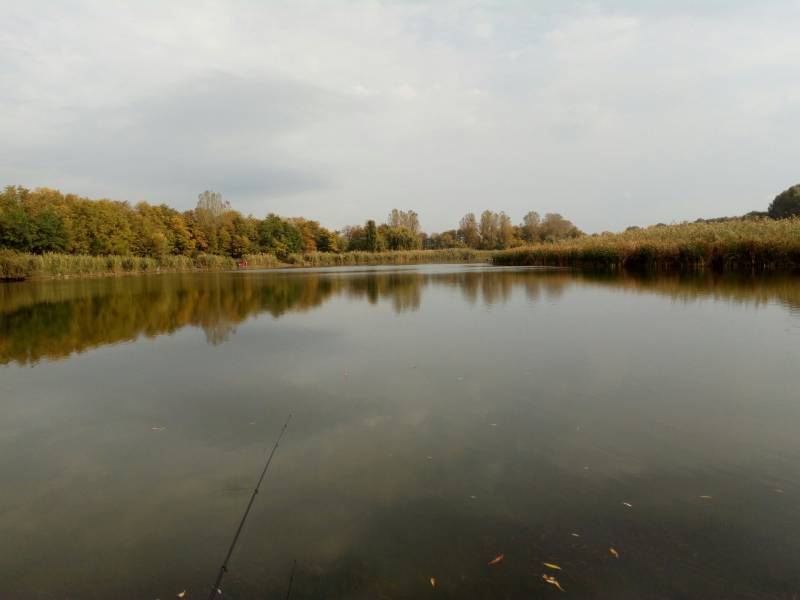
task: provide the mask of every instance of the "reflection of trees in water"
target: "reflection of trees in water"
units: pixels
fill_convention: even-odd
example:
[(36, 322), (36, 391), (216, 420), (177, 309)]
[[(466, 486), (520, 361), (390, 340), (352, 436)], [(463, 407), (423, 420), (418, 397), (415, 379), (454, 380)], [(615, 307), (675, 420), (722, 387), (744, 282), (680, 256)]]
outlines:
[(381, 300), (386, 299), (391, 300), (395, 311), (399, 313), (411, 310), (417, 310), (421, 302), (421, 289), (427, 284), (426, 277), (418, 273), (380, 273), (372, 272), (346, 280), (344, 289), (348, 298), (355, 299), (365, 299), (371, 304), (376, 304)]
[(479, 270), (431, 275), (431, 280), (437, 284), (459, 289), (467, 303), (474, 304), (480, 301), (487, 305), (504, 303), (509, 300), (515, 288), (522, 288), (530, 300), (537, 301), (543, 293), (549, 298), (558, 298), (568, 284), (574, 283), (574, 275), (561, 271), (526, 271), (499, 270)]
[(221, 319), (220, 321), (207, 325), (202, 326), (208, 343), (212, 345), (219, 345), (229, 340), (230, 336), (236, 331), (236, 324)]
[(335, 296), (372, 303), (390, 302), (394, 312), (413, 311), (421, 306), (423, 289), (429, 286), (457, 288), (467, 302), (491, 305), (507, 302), (517, 289), (522, 291), (530, 302), (561, 297), (568, 288), (576, 286), (605, 287), (636, 293), (655, 293), (686, 302), (702, 298), (757, 304), (778, 301), (794, 312), (800, 310), (800, 277), (785, 275), (746, 277), (730, 275), (685, 275), (648, 277), (574, 272), (491, 269), (461, 269), (437, 274), (423, 271), (313, 272), (230, 274), (187, 274), (66, 281), (32, 282), (0, 285), (0, 364), (14, 361), (24, 364), (47, 358), (58, 358), (101, 345), (172, 332), (189, 325), (203, 328), (208, 342), (217, 345), (229, 339), (237, 325), (250, 316), (267, 313), (277, 319), (288, 312), (307, 312)]

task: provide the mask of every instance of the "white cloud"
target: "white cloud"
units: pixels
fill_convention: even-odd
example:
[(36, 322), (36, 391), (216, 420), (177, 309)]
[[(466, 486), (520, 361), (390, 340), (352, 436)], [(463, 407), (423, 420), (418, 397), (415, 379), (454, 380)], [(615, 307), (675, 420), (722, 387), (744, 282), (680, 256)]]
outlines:
[(628, 225), (743, 212), (765, 206), (771, 196), (800, 179), (795, 157), (800, 155), (800, 86), (795, 75), (800, 59), (800, 8), (795, 2), (739, 3), (700, 12), (694, 4), (669, 3), (646, 10), (639, 2), (619, 0), (604, 11), (598, 4), (533, 2), (354, 3), (219, 1), (121, 4), (86, 0), (63, 3), (0, 1), (4, 16), (0, 31), (0, 183), (52, 186), (79, 193), (192, 206), (198, 191), (214, 186), (243, 211), (309, 216), (333, 227), (385, 215), (393, 206), (416, 208), (428, 229), (453, 227), (466, 210), (503, 209), (517, 219), (530, 209), (561, 212), (588, 230), (618, 229)]

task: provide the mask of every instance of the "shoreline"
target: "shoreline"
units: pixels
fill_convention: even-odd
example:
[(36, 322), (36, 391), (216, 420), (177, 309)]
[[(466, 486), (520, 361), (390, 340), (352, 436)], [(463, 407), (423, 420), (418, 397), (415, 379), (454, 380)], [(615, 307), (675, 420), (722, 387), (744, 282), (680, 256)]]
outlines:
[(241, 271), (325, 267), (433, 264), (490, 264), (494, 251), (463, 249), (396, 251), (379, 253), (357, 252), (335, 254), (331, 253), (310, 253), (302, 255), (291, 255), (283, 262), (272, 254), (246, 255), (247, 267), (239, 267), (237, 259), (216, 255), (201, 255), (197, 257), (168, 256), (161, 259), (117, 255), (99, 256), (52, 254), (37, 255), (9, 252), (0, 252), (0, 282), (22, 282), (56, 280), (85, 279), (136, 275), (203, 272), (237, 272)]

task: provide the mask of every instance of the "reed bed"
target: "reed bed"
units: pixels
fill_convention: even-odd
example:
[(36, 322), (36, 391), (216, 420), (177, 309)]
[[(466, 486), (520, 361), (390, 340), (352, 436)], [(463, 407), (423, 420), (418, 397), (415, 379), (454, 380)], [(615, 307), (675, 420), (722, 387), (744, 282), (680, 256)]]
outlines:
[[(213, 271), (224, 271), (238, 269), (238, 260), (229, 257), (207, 254), (191, 257), (170, 255), (159, 258), (111, 255), (105, 256), (75, 255), (48, 253), (37, 255), (0, 250), (0, 280), (20, 280), (30, 278), (57, 278), (200, 270)], [(291, 254), (284, 263), (272, 254), (254, 254), (246, 256), (247, 268), (314, 267), (330, 266), (472, 262), (488, 261), (491, 252), (466, 249), (443, 249), (370, 253), (366, 252)]]
[(286, 261), (291, 265), (309, 267), (346, 266), (363, 265), (391, 265), (416, 264), (488, 262), (493, 252), (477, 250), (466, 248), (453, 248), (449, 249), (370, 252), (321, 253), (291, 254)]
[(201, 254), (196, 257), (176, 256), (166, 256), (159, 258), (113, 255), (99, 256), (62, 254), (56, 253), (28, 254), (5, 251), (0, 253), (0, 280), (16, 280), (37, 277), (48, 278), (109, 275), (169, 271), (222, 270), (235, 268), (236, 263), (232, 258)]
[(499, 252), (492, 257), (493, 264), (504, 266), (521, 265), (579, 267), (617, 269), (702, 269), (751, 271), (800, 268), (800, 217), (782, 220), (760, 219), (689, 223), (666, 226), (655, 226), (618, 233), (589, 236), (567, 241), (518, 248)]

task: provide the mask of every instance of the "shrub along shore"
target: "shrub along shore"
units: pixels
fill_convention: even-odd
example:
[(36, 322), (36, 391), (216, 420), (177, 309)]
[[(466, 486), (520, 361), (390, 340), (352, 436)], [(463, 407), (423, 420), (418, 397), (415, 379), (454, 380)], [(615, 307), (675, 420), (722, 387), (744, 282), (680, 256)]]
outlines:
[[(0, 251), (0, 280), (24, 280), (30, 278), (54, 278), (104, 276), (164, 272), (195, 271), (227, 271), (239, 268), (239, 260), (229, 257), (210, 254), (201, 254), (195, 257), (168, 255), (158, 258), (127, 255), (115, 255), (97, 256), (54, 253), (32, 254), (9, 251)], [(406, 251), (325, 253), (321, 252), (288, 255), (283, 262), (271, 254), (253, 254), (244, 257), (248, 268), (320, 267), (358, 265), (383, 265), (488, 262), (493, 252), (468, 249), (442, 249), (438, 250), (410, 250)]]
[(492, 264), (506, 266), (554, 266), (611, 269), (711, 269), (721, 271), (755, 271), (800, 268), (800, 217), (778, 220), (763, 218), (690, 223), (642, 228), (631, 228), (622, 233), (593, 235), (560, 242), (523, 247), (498, 252), (492, 258)]

